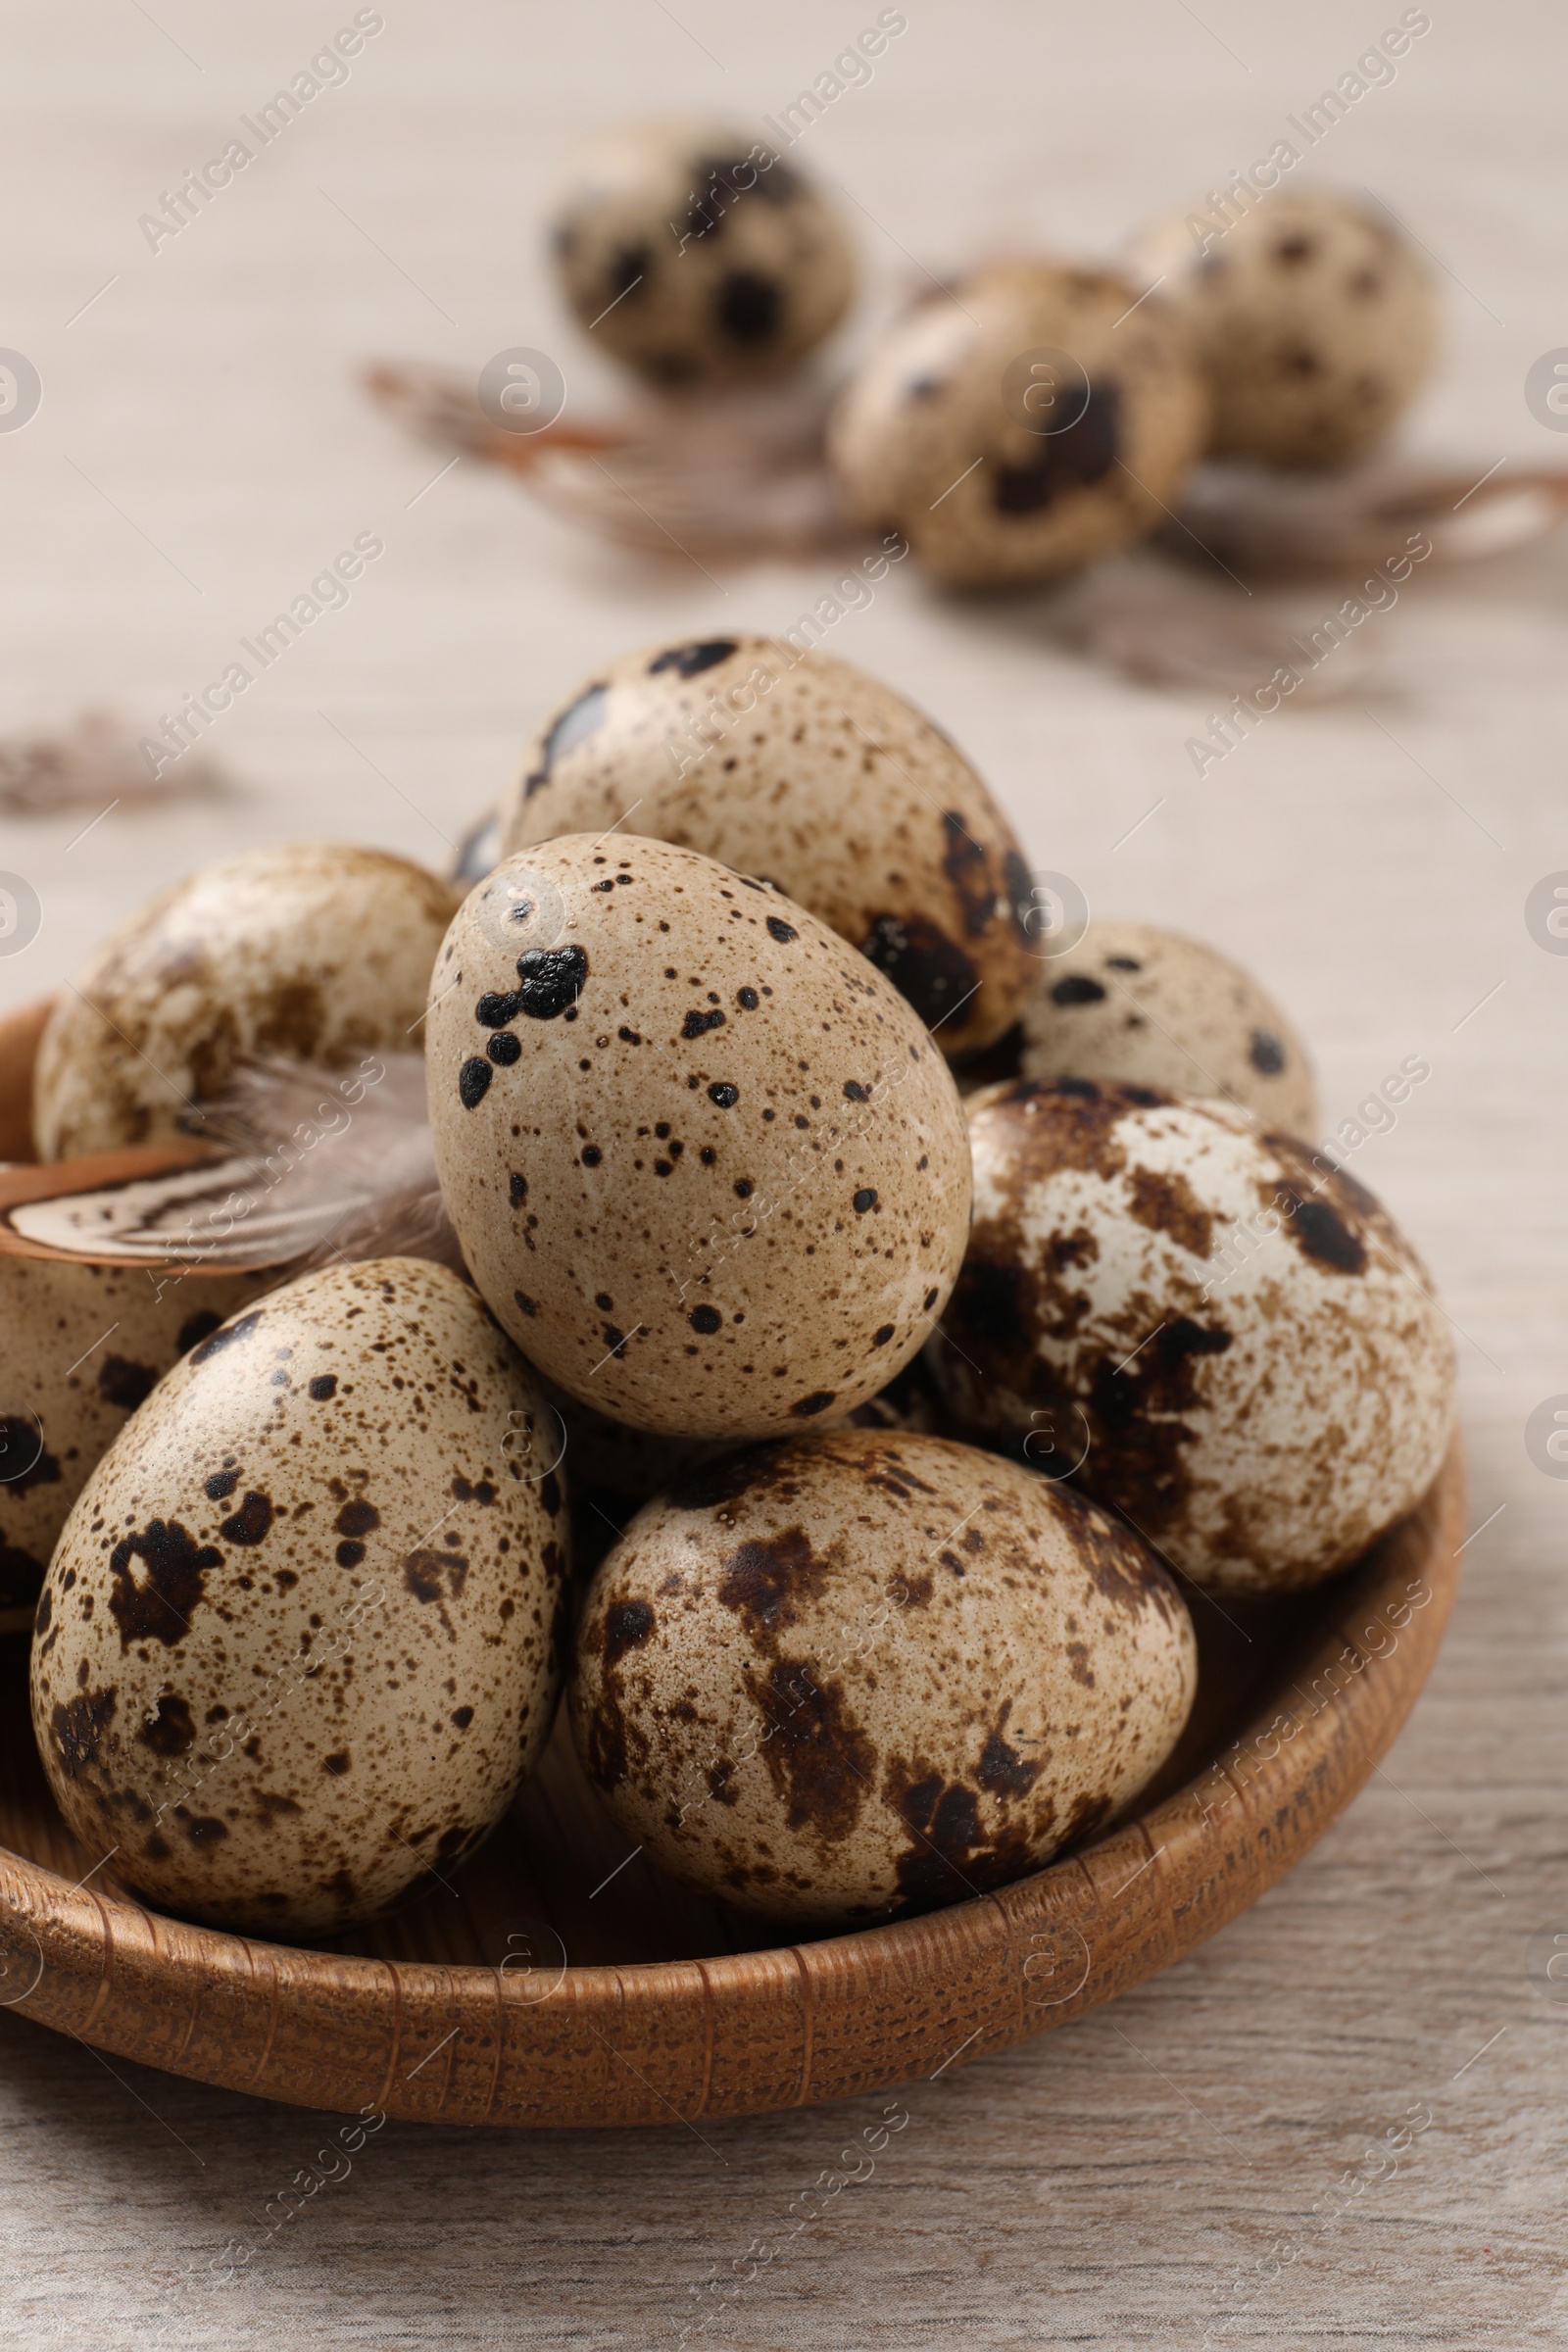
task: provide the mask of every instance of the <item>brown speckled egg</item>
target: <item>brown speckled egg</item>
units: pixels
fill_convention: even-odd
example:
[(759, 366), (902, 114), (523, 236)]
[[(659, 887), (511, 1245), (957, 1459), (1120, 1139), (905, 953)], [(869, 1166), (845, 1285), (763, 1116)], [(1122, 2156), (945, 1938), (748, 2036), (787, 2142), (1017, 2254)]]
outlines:
[(1021, 1007), (1038, 970), (1023, 924), (1031, 906), (1029, 874), (1016, 839), (974, 768), (936, 726), (894, 690), (847, 663), (761, 637), (739, 635), (644, 647), (599, 670), (569, 697), (530, 745), (503, 828), (503, 850), (514, 853), (561, 832), (600, 831), (627, 814), (640, 833), (702, 852), (740, 871), (771, 881), (866, 955), (906, 995), (951, 1057), (1001, 1035)]
[(238, 1055), (272, 1056), (336, 1068), (371, 1050), (410, 1050), (410, 1029), (422, 1011), (432, 960), (459, 896), (457, 889), (399, 857), (358, 847), (313, 842), (253, 849), (201, 869), (150, 901), (100, 946), (58, 1001), (40, 1043), (34, 1085), (34, 1128), (41, 1158), (56, 1159), (172, 1136), (192, 1107), (222, 1090)]
[(1040, 978), (1022, 1016), (1017, 1074), (1031, 1079), (1069, 1076), (1102, 1078), (1230, 1100), (1256, 1113), (1263, 1122), (1307, 1137), (1316, 1127), (1316, 1102), (1310, 1066), (1300, 1042), (1278, 1008), (1248, 973), (1212, 949), (1165, 929), (1135, 922), (1096, 921), (1073, 949), (1036, 967)]
[(153, 1270), (0, 1252), (0, 1617), (36, 1601), (54, 1544), (87, 1476), (165, 1371), (229, 1315), (281, 1279), (275, 1271), (211, 1275), (172, 1266)]
[(929, 1362), (962, 1421), (1004, 1436), (1040, 1433), (1086, 1489), (1118, 1509), (1195, 1582), (1217, 1591), (1269, 1591), (1312, 1584), (1349, 1563), (1415, 1505), (1437, 1475), (1450, 1434), (1453, 1375), (1446, 1325), (1421, 1262), (1378, 1201), (1323, 1155), (1230, 1104), (1078, 1078), (999, 1085), (970, 1101), (976, 1222), (961, 1277)]
[(737, 125), (686, 120), (629, 123), (600, 136), (578, 155), (554, 216), (554, 248), (565, 294), (579, 320), (603, 349), (664, 389), (750, 382), (776, 375), (812, 351), (840, 320), (854, 286), (853, 259), (835, 210), (801, 170)]
[(1180, 321), (1118, 275), (1023, 259), (991, 262), (948, 293), (933, 294), (894, 323), (863, 360), (837, 407), (830, 430), (830, 458), (851, 512), (872, 527), (899, 529), (930, 571), (956, 586), (989, 586), (1035, 579), (1071, 568), (1148, 535), (1178, 501), (1180, 477), (1202, 449), (1208, 426), (1208, 399)]
[(1437, 342), (1437, 308), (1432, 279), (1417, 250), (1387, 215), (1334, 189), (1279, 189), (1227, 225), (1201, 206), (1150, 231), (1140, 244), (1139, 261), (1188, 324), (1213, 396), (1212, 452), (1286, 466), (1335, 466), (1360, 454), (1401, 414), (1426, 376)]
[(1150, 1548), (1091, 1503), (1011, 1463), (947, 1440), (851, 1430), (744, 1451), (709, 1468), (640, 1514), (596, 1576), (579, 1629), (569, 1705), (574, 1740), (589, 1777), (622, 1829), (671, 1874), (747, 1910), (846, 1925), (962, 1899), (1023, 1875), (1131, 1802), (1172, 1749), (1196, 1691), (1196, 1647), (1184, 1601)]
[(488, 1834), (545, 1742), (557, 1693), (565, 1522), (560, 1481), (531, 1481), (520, 1468), (543, 1406), (530, 1376), (472, 1292), (449, 1271), (419, 1259), (386, 1258), (310, 1274), (274, 1293), (202, 1342), (149, 1397), (91, 1477), (60, 1539), (38, 1612), (32, 1658), (33, 1724), (56, 1801), (78, 1838), (155, 1903), (220, 1925), (317, 1937), (386, 1911), (431, 1871), (447, 1874)]
[(695, 853), (623, 834), (564, 836), (504, 862), (459, 910), (433, 974), (426, 1053), (432, 1136), (443, 1196), (473, 1276), (501, 1321), (554, 1381), (615, 1421), (686, 1438), (758, 1438), (843, 1415), (876, 1392), (916, 1351), (955, 1280), (969, 1224), (968, 1150), (961, 1107), (944, 1059), (904, 999), (863, 957), (792, 901)]

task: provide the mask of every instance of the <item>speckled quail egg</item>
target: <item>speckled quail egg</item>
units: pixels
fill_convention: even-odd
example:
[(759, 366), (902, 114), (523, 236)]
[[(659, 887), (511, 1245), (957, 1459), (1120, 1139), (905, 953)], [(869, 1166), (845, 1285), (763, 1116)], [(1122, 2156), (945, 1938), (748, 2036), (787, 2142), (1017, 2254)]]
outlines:
[(565, 835), (503, 862), (459, 910), (432, 976), (426, 1054), (432, 1138), (444, 1200), (473, 1276), (500, 1320), (552, 1380), (612, 1419), (672, 1436), (732, 1439), (776, 1434), (846, 1413), (882, 1387), (917, 1349), (956, 1278), (969, 1223), (968, 1151), (962, 1111), (945, 1061), (906, 1001), (862, 956), (792, 901), (695, 853), (633, 836)]
[(546, 1741), (557, 1694), (564, 1574), (561, 1482), (524, 1475), (527, 1443), (544, 1408), (528, 1372), (466, 1284), (426, 1260), (388, 1258), (312, 1273), (275, 1292), (200, 1343), (150, 1396), (92, 1475), (62, 1535), (39, 1606), (32, 1660), (32, 1720), (51, 1786), (68, 1824), (95, 1856), (116, 1848), (113, 1870), (156, 1903), (221, 1926), (252, 1926), (274, 1936), (325, 1936), (392, 1907), (432, 1871), (447, 1875), (492, 1828)]
[(1437, 1475), (1451, 1432), (1453, 1376), (1446, 1322), (1418, 1257), (1375, 1199), (1323, 1155), (1231, 1104), (1076, 1077), (995, 1086), (970, 1100), (976, 1220), (962, 1274), (929, 1362), (963, 1423), (1014, 1439), (1033, 1432), (1086, 1489), (1118, 1509), (1195, 1582), (1216, 1591), (1273, 1591), (1313, 1584), (1349, 1563), (1413, 1507)]
[(950, 292), (934, 293), (893, 324), (863, 360), (836, 407), (828, 449), (846, 503), (859, 520), (901, 530), (922, 563), (941, 579), (959, 586), (1001, 585), (1056, 574), (1144, 537), (1160, 523), (1207, 435), (1208, 402), (1183, 324), (1122, 278), (1102, 271), (1023, 259), (989, 263)]
[(1197, 1687), (1194, 1633), (1178, 1590), (1147, 1545), (1094, 1505), (1015, 1464), (946, 1440), (853, 1430), (747, 1450), (712, 1466), (641, 1513), (597, 1574), (579, 1629), (569, 1702), (573, 1740), (590, 1779), (622, 1829), (671, 1874), (750, 1911), (846, 1924), (964, 1899), (1024, 1874), (1132, 1801), (1171, 1751)]
[(601, 136), (579, 154), (555, 214), (554, 247), (564, 290), (577, 318), (604, 349), (662, 387), (747, 382), (778, 374), (812, 351), (841, 319), (853, 290), (855, 266), (835, 210), (800, 169), (737, 126), (694, 120), (631, 123)]
[(503, 850), (514, 853), (564, 831), (601, 831), (628, 812), (640, 833), (699, 851), (745, 873), (770, 880), (866, 955), (906, 995), (951, 1057), (998, 1037), (1020, 1009), (1038, 970), (1023, 922), (1031, 909), (1030, 877), (1017, 841), (975, 770), (940, 729), (891, 688), (845, 662), (760, 636), (739, 635), (644, 647), (597, 671), (568, 698), (531, 744), (504, 823)]
[(406, 1049), (423, 1006), (431, 963), (460, 892), (401, 858), (359, 847), (314, 842), (254, 849), (202, 868), (150, 901), (101, 945), (57, 1003), (40, 1042), (34, 1084), (34, 1129), (40, 1157), (57, 1159), (173, 1135), (193, 1106), (220, 1092), (240, 1055), (271, 1056), (336, 1068), (371, 1049)]
[(1074, 948), (1036, 967), (1039, 978), (1020, 1024), (1017, 1074), (1029, 1078), (1101, 1077), (1232, 1101), (1256, 1113), (1265, 1124), (1309, 1136), (1316, 1125), (1315, 1092), (1305, 1051), (1280, 1011), (1249, 974), (1212, 949), (1153, 924), (1096, 920)]
[(0, 1252), (0, 1618), (36, 1601), (54, 1544), (89, 1473), (163, 1373), (229, 1315), (280, 1279), (275, 1272), (212, 1275), (171, 1266), (157, 1270)]
[(1437, 340), (1437, 308), (1432, 278), (1414, 246), (1384, 213), (1333, 189), (1278, 189), (1230, 222), (1200, 207), (1152, 230), (1142, 240), (1138, 260), (1188, 323), (1213, 397), (1212, 452), (1286, 466), (1330, 466), (1355, 458), (1404, 411), (1427, 374)]

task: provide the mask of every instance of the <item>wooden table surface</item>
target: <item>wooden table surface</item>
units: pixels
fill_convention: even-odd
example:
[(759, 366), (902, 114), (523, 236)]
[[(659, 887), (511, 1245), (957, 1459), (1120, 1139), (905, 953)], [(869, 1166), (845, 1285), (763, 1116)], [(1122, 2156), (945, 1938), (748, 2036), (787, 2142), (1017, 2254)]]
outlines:
[[(1338, 700), (1283, 712), (1200, 782), (1183, 748), (1206, 709), (1083, 662), (1051, 639), (1039, 608), (946, 604), (901, 572), (836, 629), (831, 648), (918, 696), (991, 776), (1040, 864), (1076, 876), (1098, 909), (1170, 921), (1231, 950), (1275, 989), (1315, 1045), (1328, 1131), (1409, 1054), (1432, 1074), (1351, 1162), (1417, 1238), (1453, 1315), (1476, 1529), (1452, 1635), (1388, 1767), (1296, 1875), (1199, 1954), (1070, 2031), (902, 2091), (908, 2122), (813, 2228), (790, 2237), (786, 2210), (885, 2102), (669, 2132), (550, 2137), (388, 2126), (262, 2255), (232, 2267), (321, 2134), (315, 2119), (105, 2060), (0, 2010), (0, 2344), (661, 2345), (717, 2305), (700, 2340), (715, 2348), (1568, 2344), (1568, 1988), (1544, 1977), (1551, 1932), (1568, 1936), (1562, 1564), (1568, 1491), (1526, 1453), (1527, 1417), (1568, 1385), (1564, 1045), (1568, 964), (1526, 931), (1527, 893), (1568, 862), (1560, 684), (1568, 544), (1469, 569), (1420, 577), (1357, 640), (1370, 664)], [(538, 253), (542, 192), (573, 137), (633, 108), (775, 113), (877, 13), (815, 0), (772, 13), (714, 0), (580, 0), (572, 10), (385, 0), (383, 31), (209, 210), (152, 252), (137, 220), (355, 13), (286, 0), (245, 13), (210, 0), (23, 0), (6, 13), (0, 339), (40, 370), (42, 410), (0, 443), (0, 734), (58, 725), (98, 702), (148, 728), (365, 530), (386, 553), (213, 733), (227, 791), (140, 812), (0, 816), (0, 863), (38, 891), (42, 930), (0, 965), (0, 1004), (20, 1003), (70, 972), (104, 926), (154, 886), (235, 844), (330, 831), (441, 861), (538, 716), (600, 659), (662, 632), (784, 626), (831, 581), (829, 564), (656, 567), (585, 541), (470, 461), (449, 471), (365, 406), (352, 371), (386, 352), (472, 367), (517, 343), (559, 352), (579, 415), (614, 398), (553, 299)], [(1095, 12), (1003, 0), (983, 11), (912, 0), (871, 81), (836, 99), (800, 152), (845, 189), (875, 317), (912, 280), (1003, 243), (1098, 253), (1267, 147), (1400, 11), (1133, 0)], [(1446, 346), (1406, 443), (1474, 469), (1568, 459), (1524, 400), (1529, 366), (1568, 339), (1568, 207), (1560, 124), (1568, 26), (1546, 6), (1433, 0), (1430, 28), (1332, 132), (1313, 168), (1382, 194), (1437, 259)], [(1315, 620), (1322, 596), (1258, 601)]]

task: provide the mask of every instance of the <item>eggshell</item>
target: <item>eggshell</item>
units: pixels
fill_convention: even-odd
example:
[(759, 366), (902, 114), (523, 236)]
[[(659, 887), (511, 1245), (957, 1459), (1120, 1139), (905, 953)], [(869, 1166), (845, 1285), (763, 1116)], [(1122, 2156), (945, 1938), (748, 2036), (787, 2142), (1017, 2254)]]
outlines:
[(0, 1253), (0, 1613), (34, 1603), (57, 1537), (89, 1473), (162, 1375), (220, 1323), (280, 1279), (274, 1270), (215, 1276), (178, 1270), (104, 1265)]
[(546, 1741), (557, 1692), (564, 1519), (560, 1481), (530, 1479), (528, 1444), (544, 1408), (529, 1375), (472, 1292), (449, 1271), (418, 1259), (388, 1258), (312, 1273), (277, 1291), (202, 1342), (154, 1391), (94, 1472), (61, 1535), (40, 1605), (32, 1656), (32, 1719), (51, 1787), (67, 1822), (95, 1857), (116, 1849), (113, 1870), (156, 1903), (224, 1927), (253, 1926), (272, 1936), (324, 1936), (389, 1909), (430, 1871), (448, 1874), (491, 1829)]
[(1022, 1006), (1039, 969), (1024, 921), (1032, 906), (1030, 875), (1016, 839), (977, 773), (940, 729), (892, 689), (846, 662), (759, 636), (737, 635), (643, 647), (599, 670), (575, 690), (530, 745), (503, 825), (503, 850), (512, 854), (561, 832), (599, 832), (625, 817), (642, 834), (677, 844), (772, 882), (866, 955), (909, 1000), (950, 1056), (1000, 1036)]
[(1139, 922), (1093, 921), (1076, 947), (1039, 966), (1040, 980), (1022, 1014), (1018, 1075), (1034, 1079), (1068, 1075), (1110, 1079), (1234, 1101), (1271, 1124), (1306, 1137), (1316, 1128), (1316, 1102), (1309, 1062), (1299, 1039), (1272, 1001), (1248, 973), (1212, 949), (1174, 932)]
[(1034, 260), (989, 262), (950, 291), (935, 292), (894, 322), (863, 359), (839, 402), (830, 425), (829, 454), (846, 502), (857, 518), (877, 528), (898, 527), (929, 570), (955, 585), (985, 586), (1041, 578), (1072, 567), (1148, 535), (1179, 501), (1180, 477), (1204, 446), (1209, 403), (1181, 321), (1119, 275)]
[(1323, 1155), (1231, 1104), (1072, 1077), (989, 1088), (969, 1102), (976, 1195), (974, 1230), (959, 1284), (928, 1361), (961, 1420), (1000, 1434), (1039, 1433), (1083, 1487), (1118, 1509), (1195, 1582), (1219, 1592), (1270, 1591), (1313, 1584), (1352, 1561), (1413, 1507), (1438, 1474), (1452, 1424), (1452, 1360), (1446, 1322), (1422, 1263), (1375, 1199)]
[(1193, 209), (1203, 220), (1195, 236), (1190, 213), (1161, 223), (1143, 238), (1137, 260), (1189, 327), (1213, 398), (1213, 453), (1288, 466), (1339, 465), (1362, 453), (1403, 412), (1428, 373), (1437, 341), (1437, 306), (1432, 275), (1415, 248), (1387, 214), (1338, 190), (1280, 187), (1250, 211), (1233, 205), (1231, 224), (1204, 203)]
[(221, 1091), (237, 1057), (248, 1054), (338, 1068), (369, 1050), (407, 1050), (425, 998), (431, 963), (460, 894), (454, 887), (400, 858), (358, 847), (315, 842), (254, 849), (200, 869), (145, 905), (100, 946), (57, 1003), (40, 1042), (34, 1084), (34, 1127), (40, 1158), (56, 1159), (172, 1136), (192, 1107)]
[(808, 355), (838, 324), (854, 286), (853, 258), (836, 210), (795, 163), (786, 161), (752, 129), (710, 121), (684, 119), (628, 123), (601, 135), (576, 156), (554, 217), (553, 245), (566, 299), (597, 344), (663, 389), (750, 382), (775, 375)]
[(573, 1738), (588, 1775), (622, 1829), (668, 1872), (746, 1910), (845, 1925), (973, 1896), (1032, 1870), (1132, 1800), (1172, 1749), (1196, 1691), (1196, 1646), (1186, 1609), (1169, 1576), (1142, 1542), (1084, 1499), (1004, 1460), (945, 1440), (851, 1430), (741, 1452), (643, 1511), (596, 1576), (579, 1631), (569, 1705)]
[(797, 1432), (803, 1420), (842, 1416), (882, 1387), (917, 1349), (956, 1278), (967, 1231), (970, 1180), (962, 1110), (944, 1060), (905, 1000), (856, 952), (791, 901), (690, 852), (620, 834), (558, 838), (501, 865), (464, 904), (437, 963), (425, 1030), (432, 1136), (443, 1195), (467, 1263), (496, 1315), (550, 1378), (613, 1420), (682, 1438), (736, 1438)]

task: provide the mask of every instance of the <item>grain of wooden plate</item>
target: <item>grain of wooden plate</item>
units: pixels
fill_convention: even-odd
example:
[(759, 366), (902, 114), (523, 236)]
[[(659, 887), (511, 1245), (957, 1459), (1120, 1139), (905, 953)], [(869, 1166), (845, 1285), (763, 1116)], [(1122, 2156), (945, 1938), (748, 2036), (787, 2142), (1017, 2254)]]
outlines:
[[(150, 1911), (113, 1878), (114, 1860), (78, 1845), (55, 1810), (29, 1735), (24, 1637), (0, 1641), (0, 2003), (102, 2049), (186, 2077), (320, 2110), (459, 2123), (577, 2127), (688, 2123), (850, 2096), (930, 2076), (1069, 2022), (1182, 1957), (1273, 1886), (1333, 1823), (1387, 1752), (1432, 1668), (1455, 1595), (1464, 1500), (1458, 1440), (1428, 1496), (1360, 1564), (1319, 1591), (1271, 1603), (1193, 1600), (1201, 1655), (1200, 1701), (1179, 1749), (1129, 1820), (1014, 1885), (916, 1919), (772, 1947), (756, 1922), (684, 1890), (627, 1848), (580, 1775), (562, 1726), (507, 1820), (478, 1855), (393, 1919), (323, 1947), (286, 1947), (204, 1929)], [(36, 1014), (0, 1022), (0, 1128), (19, 1156)]]

